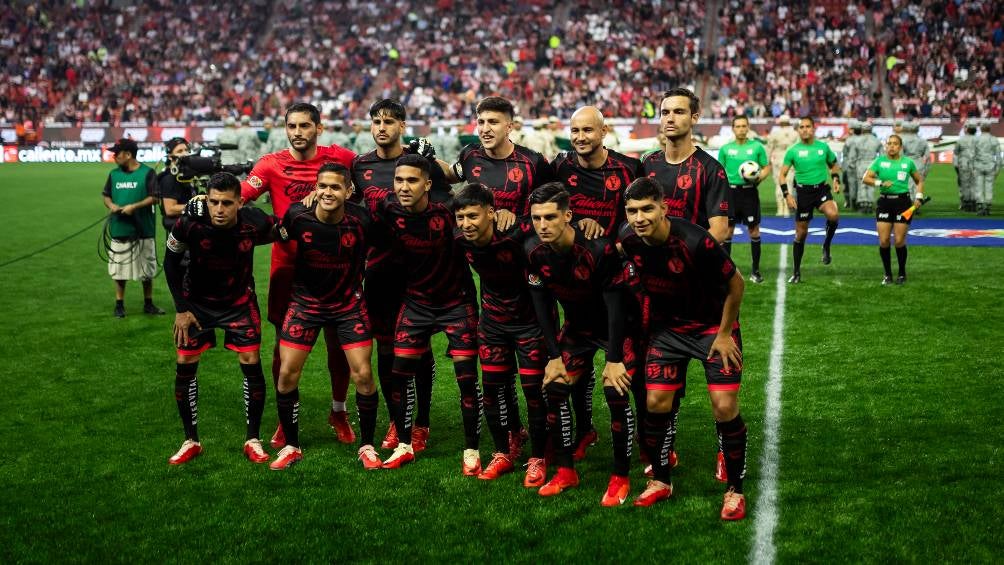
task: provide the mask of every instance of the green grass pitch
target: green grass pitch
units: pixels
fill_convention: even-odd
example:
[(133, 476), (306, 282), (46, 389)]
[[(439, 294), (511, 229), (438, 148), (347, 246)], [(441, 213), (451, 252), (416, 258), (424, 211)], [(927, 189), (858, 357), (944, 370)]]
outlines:
[[(0, 459), (0, 562), (273, 562), (277, 561), (340, 562), (565, 562), (569, 561), (735, 563), (748, 559), (754, 532), (779, 245), (764, 246), (764, 285), (748, 284), (742, 312), (746, 358), (741, 403), (751, 433), (746, 486), (750, 516), (742, 523), (724, 523), (717, 518), (723, 487), (712, 478), (716, 445), (712, 418), (700, 371), (693, 371), (681, 418), (674, 499), (648, 509), (599, 507), (611, 460), (607, 412), (598, 393), (594, 410), (601, 440), (580, 467), (582, 486), (552, 500), (522, 488), (520, 472), (489, 483), (461, 476), (458, 396), (448, 361), (440, 355), (429, 449), (413, 465), (396, 472), (364, 472), (355, 459), (355, 447), (336, 444), (326, 422), (329, 394), (322, 347), (308, 363), (302, 385), (303, 463), (279, 474), (243, 460), (241, 379), (234, 354), (221, 348), (206, 353), (200, 366), (200, 427), (205, 453), (189, 465), (170, 467), (166, 461), (183, 439), (173, 399), (172, 318), (142, 316), (139, 284), (128, 285), (125, 320), (112, 318), (113, 286), (96, 254), (97, 227), (57, 247), (0, 269), (1, 372), (0, 421), (5, 454)], [(824, 268), (810, 246), (802, 285), (788, 289), (780, 439), (778, 526), (774, 534), (778, 562), (992, 562), (1004, 551), (997, 478), (1001, 470), (1001, 306), (1001, 248), (911, 248), (909, 282), (905, 287), (880, 287), (881, 267), (875, 246), (835, 246), (833, 265)], [(42, 247), (97, 220), (104, 213), (100, 193), (109, 165), (3, 165), (0, 174), (6, 205), (0, 213), (0, 263)], [(936, 165), (929, 180), (930, 216), (957, 215), (953, 171)], [(263, 290), (267, 280), (267, 249), (258, 250), (257, 281)], [(271, 390), (262, 433), (268, 438), (277, 419)], [(164, 278), (155, 280), (156, 302), (172, 311)], [(733, 252), (742, 271), (749, 270), (749, 247), (737, 244)], [(266, 325), (263, 354), (267, 367), (275, 333)], [(633, 495), (644, 487), (640, 464), (632, 469)], [(490, 459), (491, 439), (483, 428), (482, 461)], [(382, 434), (388, 420), (382, 406), (377, 431)], [(773, 211), (773, 198), (764, 191), (765, 214)]]

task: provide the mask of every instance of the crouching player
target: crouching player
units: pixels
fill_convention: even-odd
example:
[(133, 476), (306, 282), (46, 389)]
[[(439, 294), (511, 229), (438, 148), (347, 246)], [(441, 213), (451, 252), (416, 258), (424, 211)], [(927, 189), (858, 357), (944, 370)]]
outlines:
[[(240, 196), (240, 180), (228, 173), (217, 173), (208, 183), (208, 218), (180, 217), (173, 227), (167, 241), (164, 270), (177, 312), (174, 327), (177, 361), (175, 395), (186, 438), (179, 451), (168, 460), (170, 464), (184, 464), (202, 453), (197, 426), (198, 385), (196, 375), (201, 354), (216, 344), (215, 328), (223, 328), (225, 347), (236, 352), (244, 378), (244, 397), (247, 427), (244, 453), (251, 462), (264, 463), (269, 459), (259, 440), (260, 425), (265, 403), (266, 387), (259, 356), (261, 335), (259, 310), (254, 290), (253, 269), (254, 246), (270, 243), (274, 238), (275, 219), (258, 209), (242, 208), (243, 200)], [(186, 249), (191, 256), (187, 268), (181, 266)]]
[(350, 376), (356, 387), (356, 403), (360, 425), (359, 459), (367, 470), (379, 469), (382, 463), (373, 446), (378, 400), (370, 366), (371, 344), (370, 328), (362, 286), (371, 224), (368, 214), (361, 206), (346, 201), (353, 191), (348, 168), (336, 163), (326, 163), (318, 169), (314, 204), (309, 208), (297, 202), (289, 206), (278, 233), (282, 240), (296, 242), (296, 256), (290, 303), (279, 330), (279, 351), (281, 359), (276, 398), (280, 423), (285, 434), (286, 444), (270, 467), (274, 470), (285, 469), (302, 459), (298, 430), (299, 396), (298, 384), (307, 358), (321, 330), (335, 331), (348, 363)]
[[(633, 274), (633, 267), (622, 262), (613, 243), (607, 237), (587, 241), (583, 234), (573, 228), (568, 194), (561, 183), (553, 182), (537, 187), (529, 197), (531, 218), (536, 235), (527, 239), (523, 246), (528, 258), (528, 282), (548, 354), (544, 381), (548, 407), (547, 422), (550, 428), (558, 468), (554, 477), (538, 490), (541, 496), (553, 496), (579, 484), (579, 478), (573, 466), (573, 425), (568, 399), (575, 384), (592, 370), (594, 356), (600, 348), (606, 352), (606, 363), (602, 373), (604, 395), (611, 414), (611, 432), (613, 448), (613, 472), (601, 503), (604, 507), (624, 504), (630, 490), (628, 477), (634, 432), (634, 417), (629, 402), (635, 358), (632, 340), (626, 337), (628, 322), (628, 276)], [(550, 314), (555, 306), (555, 299), (562, 307), (566, 318), (559, 337)]]
[(485, 414), (496, 448), (492, 460), (478, 478), (492, 480), (514, 470), (514, 464), (521, 451), (521, 441), (510, 420), (519, 416), (508, 391), (514, 385), (517, 366), (526, 400), (532, 451), (524, 481), (526, 488), (543, 486), (546, 474), (544, 455), (547, 440), (546, 411), (542, 389), (544, 361), (543, 335), (536, 317), (525, 276), (526, 261), (522, 246), (526, 238), (534, 234), (532, 226), (520, 221), (502, 232), (496, 226), (493, 192), (482, 184), (468, 184), (456, 194), (452, 204), (457, 223), (457, 241), (464, 251), (467, 261), (480, 277), (482, 313), (478, 331), (479, 354), (483, 376)]
[(682, 387), (689, 359), (699, 359), (704, 365), (714, 416), (724, 454), (728, 486), (720, 516), (727, 521), (745, 518), (745, 500), (742, 494), (748, 431), (739, 412), (738, 394), (742, 367), (742, 346), (738, 318), (744, 287), (743, 280), (730, 258), (705, 229), (678, 218), (668, 219), (660, 185), (646, 176), (632, 182), (625, 194), (627, 224), (620, 230), (620, 242), (625, 254), (637, 267), (651, 304), (651, 316), (646, 359), (647, 415), (644, 421), (643, 445), (653, 465), (654, 478), (634, 503), (638, 506), (647, 506), (672, 496), (670, 453), (674, 432), (670, 416), (675, 393)]

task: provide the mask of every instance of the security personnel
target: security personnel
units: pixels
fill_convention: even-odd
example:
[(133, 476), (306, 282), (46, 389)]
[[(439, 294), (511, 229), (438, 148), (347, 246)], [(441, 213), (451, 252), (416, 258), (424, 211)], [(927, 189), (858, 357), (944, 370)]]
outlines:
[(976, 138), (973, 164), (974, 174), (974, 184), (977, 215), (984, 216), (989, 216), (992, 202), (995, 177), (1000, 167), (1000, 148), (999, 141), (990, 132), (991, 124), (987, 122), (982, 124), (980, 135)]
[(858, 192), (857, 196), (858, 210), (870, 215), (874, 210), (876, 200), (875, 195), (875, 187), (861, 182), (863, 176), (877, 156), (882, 153), (882, 144), (872, 131), (872, 125), (868, 122), (862, 122), (862, 132), (855, 156), (855, 178), (858, 182)]
[(856, 209), (858, 204), (857, 199), (861, 177), (863, 173), (858, 174), (857, 161), (856, 153), (862, 140), (862, 123), (856, 120), (850, 120), (849, 125), (852, 134), (846, 138), (842, 149), (841, 160), (844, 172), (845, 182), (845, 196), (844, 209), (849, 207)]
[[(785, 114), (777, 119), (776, 126), (767, 137), (767, 151), (773, 171), (780, 172), (787, 149), (799, 140), (799, 136), (791, 126), (789, 117)], [(789, 217), (791, 213), (781, 190), (781, 184), (790, 184), (792, 178), (781, 178), (779, 174), (774, 174), (775, 185), (776, 215), (780, 217)]]
[[(929, 165), (930, 148), (926, 140), (919, 137), (919, 123), (911, 120), (903, 123), (903, 131), (901, 135), (903, 144), (903, 154), (914, 162), (921, 177), (926, 179)], [(916, 189), (916, 185), (911, 179), (910, 186), (911, 200), (915, 195)]]
[(238, 129), (238, 143), (240, 154), (240, 162), (243, 163), (256, 161), (259, 155), (261, 144), (256, 129), (251, 126), (250, 116), (242, 115), (240, 121), (241, 125)]
[(221, 162), (224, 166), (243, 162), (243, 155), (240, 149), (240, 135), (236, 127), (236, 121), (233, 117), (229, 116), (224, 119), (224, 128), (218, 135), (216, 141), (220, 146), (226, 148), (221, 150)]
[(957, 180), (960, 196), (960, 211), (976, 211), (974, 184), (974, 169), (973, 169), (978, 126), (973, 120), (969, 120), (964, 124), (964, 129), (957, 141), (953, 156), (953, 160), (957, 175)]

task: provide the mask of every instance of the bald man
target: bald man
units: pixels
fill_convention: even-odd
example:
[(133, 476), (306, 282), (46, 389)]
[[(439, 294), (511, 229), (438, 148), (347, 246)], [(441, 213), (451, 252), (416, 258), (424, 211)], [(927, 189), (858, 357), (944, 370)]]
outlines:
[[(573, 215), (573, 223), (589, 240), (602, 236), (614, 238), (620, 225), (625, 219), (623, 194), (628, 185), (641, 174), (641, 161), (603, 147), (603, 140), (608, 131), (603, 115), (595, 106), (584, 106), (575, 111), (570, 120), (570, 139), (574, 150), (559, 153), (551, 163), (558, 180), (564, 184), (570, 195), (570, 209)], [(592, 425), (591, 410), (595, 373), (577, 381), (572, 397), (577, 431), (575, 457), (577, 461), (585, 456), (586, 447), (597, 442), (597, 433)], [(632, 380), (640, 386), (640, 395), (635, 396), (637, 409), (644, 411), (645, 405), (644, 378)], [(644, 412), (639, 412), (639, 422)]]

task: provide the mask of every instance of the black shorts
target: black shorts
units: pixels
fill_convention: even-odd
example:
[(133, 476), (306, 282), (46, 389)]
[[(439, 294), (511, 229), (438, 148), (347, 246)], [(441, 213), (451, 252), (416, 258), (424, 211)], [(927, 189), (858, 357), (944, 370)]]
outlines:
[(370, 325), (365, 301), (360, 301), (358, 309), (336, 314), (320, 312), (313, 312), (308, 308), (294, 300), (290, 304), (278, 333), (279, 345), (306, 351), (311, 351), (322, 328), (330, 327), (336, 331), (341, 349), (348, 350), (371, 345)]
[[(666, 328), (653, 331), (649, 341), (646, 357), (646, 386), (647, 390), (677, 391), (685, 387), (687, 366), (692, 358), (702, 362), (704, 368), (709, 390), (738, 390), (741, 382), (741, 368), (731, 367), (728, 371), (724, 370), (721, 355), (708, 360), (707, 354), (715, 338), (717, 332), (693, 334), (679, 333)], [(732, 338), (742, 351), (741, 333), (738, 326), (732, 331)]]
[(202, 327), (201, 331), (194, 326), (189, 327), (189, 339), (185, 345), (177, 348), (178, 355), (185, 356), (197, 355), (216, 345), (215, 328), (224, 329), (224, 346), (233, 351), (238, 352), (259, 351), (261, 341), (261, 319), (256, 295), (252, 292), (244, 303), (227, 310), (215, 310), (192, 303), (191, 311)]
[[(571, 377), (578, 378), (591, 372), (594, 367), (594, 358), (597, 351), (601, 350), (606, 351), (607, 345), (607, 339), (587, 332), (580, 332), (565, 325), (561, 330), (559, 338), (559, 346), (567, 374)], [(623, 361), (628, 375), (633, 376), (637, 366), (639, 356), (636, 347), (637, 340), (630, 336), (624, 338), (623, 351)]]
[(823, 205), (825, 202), (833, 200), (830, 186), (825, 183), (815, 185), (801, 185), (795, 184), (797, 208), (796, 221), (810, 221), (813, 216), (813, 211)]
[(455, 357), (474, 357), (478, 356), (477, 337), (478, 316), (474, 304), (460, 304), (452, 307), (440, 308), (421, 305), (409, 300), (405, 300), (397, 320), (394, 338), (394, 355), (421, 355), (429, 349), (430, 338), (433, 334), (443, 331), (448, 339), (448, 355)]
[(495, 376), (506, 377), (514, 373), (514, 363), (518, 363), (518, 371), (521, 377), (542, 377), (547, 359), (542, 331), (538, 324), (501, 324), (484, 317), (480, 323), (478, 329), (478, 345), (481, 368), (486, 381)]
[(367, 304), (373, 338), (380, 344), (389, 345), (393, 343), (396, 321), (400, 313), (406, 283), (405, 278), (389, 269), (375, 269), (366, 271), (364, 289), (364, 296)]
[(761, 221), (761, 207), (757, 188), (753, 187), (745, 187), (732, 185), (732, 196), (734, 220), (735, 224), (743, 224), (749, 226), (759, 225)]
[(903, 218), (902, 213), (912, 206), (912, 201), (908, 193), (902, 193), (904, 194), (880, 195), (876, 207), (876, 220), (877, 222), (910, 224), (912, 218)]

